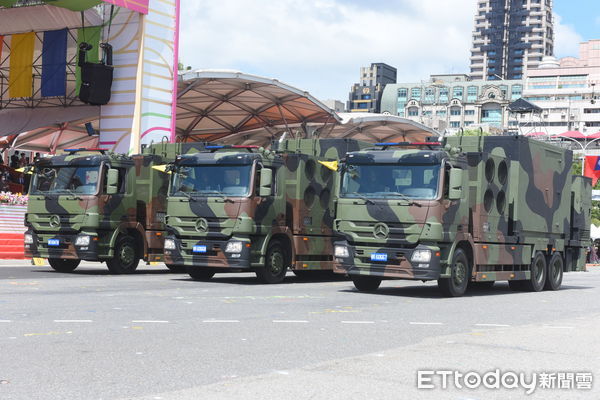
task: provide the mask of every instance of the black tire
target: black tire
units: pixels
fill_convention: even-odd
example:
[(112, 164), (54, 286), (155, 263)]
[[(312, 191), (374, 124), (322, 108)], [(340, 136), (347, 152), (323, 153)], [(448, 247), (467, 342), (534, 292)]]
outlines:
[(351, 275), (351, 278), (354, 284), (355, 288), (362, 292), (372, 292), (376, 291), (379, 287), (382, 281), (381, 277), (365, 275)]
[(476, 290), (487, 290), (492, 289), (495, 283), (495, 281), (480, 281), (478, 282), (470, 282), (469, 284), (469, 288)]
[(187, 268), (187, 272), (193, 280), (200, 281), (208, 281), (215, 275), (215, 271), (210, 268), (202, 267), (196, 267), (188, 266)]
[(564, 260), (559, 252), (555, 252), (549, 259), (547, 263), (546, 276), (546, 281), (544, 285), (544, 290), (559, 290), (561, 286), (563, 277), (564, 265)]
[(177, 273), (183, 273), (187, 272), (186, 267), (182, 265), (165, 264), (168, 269), (172, 272)]
[(529, 280), (523, 282), (523, 286), (526, 291), (538, 292), (543, 290), (544, 286), (546, 282), (547, 271), (547, 267), (546, 258), (542, 252), (538, 251), (534, 257), (530, 267), (531, 276)]
[(259, 280), (264, 283), (271, 284), (281, 283), (284, 279), (290, 262), (288, 253), (279, 241), (273, 241), (269, 246), (267, 252), (265, 266), (256, 270), (256, 275)]
[(455, 250), (451, 267), (451, 278), (442, 278), (438, 279), (438, 286), (443, 295), (447, 297), (459, 297), (465, 294), (469, 282), (471, 270), (467, 257), (464, 251), (460, 248)]
[(115, 253), (112, 259), (107, 260), (107, 266), (110, 272), (114, 274), (129, 274), (134, 273), (137, 268), (140, 258), (138, 249), (136, 249), (136, 243), (133, 237), (127, 235), (123, 235), (118, 238), (115, 245)]
[(55, 271), (64, 273), (68, 273), (74, 271), (79, 265), (81, 260), (77, 259), (67, 259), (50, 258), (48, 261), (50, 265)]

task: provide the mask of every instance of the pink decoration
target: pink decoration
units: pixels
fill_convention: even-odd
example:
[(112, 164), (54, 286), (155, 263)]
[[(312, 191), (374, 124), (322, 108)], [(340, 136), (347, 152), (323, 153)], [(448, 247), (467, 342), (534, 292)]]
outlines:
[(149, 0), (102, 0), (108, 3), (113, 4), (116, 6), (122, 7), (144, 14), (148, 14)]

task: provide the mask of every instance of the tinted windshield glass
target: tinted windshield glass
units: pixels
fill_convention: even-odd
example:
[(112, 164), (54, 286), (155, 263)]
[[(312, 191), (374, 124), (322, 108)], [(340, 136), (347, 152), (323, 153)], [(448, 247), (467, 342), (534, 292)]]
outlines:
[(35, 172), (31, 187), (32, 189), (32, 194), (40, 193), (49, 194), (67, 194), (71, 193), (84, 194), (95, 194), (97, 190), (100, 166), (58, 166), (56, 167), (48, 167), (42, 168)]
[(378, 165), (355, 165), (349, 164), (343, 173), (341, 191), (341, 197), (367, 197), (371, 198), (406, 197), (417, 199), (433, 199), (437, 197), (440, 164), (427, 165), (382, 164)]
[(251, 165), (202, 165), (198, 166), (179, 166), (173, 174), (171, 182), (171, 187), (170, 194), (174, 196), (184, 196), (193, 194), (200, 196), (232, 196), (237, 197), (249, 195), (249, 190), (251, 170)]

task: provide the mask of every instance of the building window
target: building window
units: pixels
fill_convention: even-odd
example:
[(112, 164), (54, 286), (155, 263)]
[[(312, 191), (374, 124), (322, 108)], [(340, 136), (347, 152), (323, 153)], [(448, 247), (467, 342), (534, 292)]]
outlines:
[(459, 128), (460, 126), (460, 122), (458, 121), (451, 121), (450, 123), (450, 127), (453, 128)]
[(496, 51), (488, 51), (488, 56), (494, 56), (496, 55)]
[(425, 110), (427, 111), (423, 111), (422, 115), (425, 116), (430, 116), (432, 115), (432, 111), (430, 110)]
[(369, 100), (371, 99), (371, 95), (369, 94), (364, 94), (366, 95), (361, 95), (361, 99), (364, 100)]
[(496, 63), (496, 59), (491, 58), (493, 59), (488, 59), (488, 64), (494, 64)]
[(398, 89), (398, 97), (402, 99), (406, 99), (408, 94), (408, 90), (405, 88), (402, 88)]
[(464, 88), (460, 86), (458, 86), (453, 88), (453, 98), (463, 99), (463, 92)]
[(441, 87), (439, 93), (439, 102), (446, 103), (448, 102), (448, 97), (449, 89), (446, 87)]
[(496, 72), (496, 68), (494, 66), (490, 66), (488, 69), (488, 72)]
[(412, 88), (411, 91), (411, 98), (414, 99), (420, 100), (421, 98), (421, 88)]
[(408, 116), (418, 116), (419, 114), (418, 108), (414, 107), (412, 107), (408, 109)]
[(520, 49), (516, 49), (518, 50), (514, 50), (514, 54), (517, 55), (522, 55), (524, 54), (524, 50)]
[(473, 121), (464, 121), (464, 126), (469, 126), (473, 124)]
[(477, 100), (477, 96), (478, 90), (476, 86), (469, 86), (467, 89), (467, 102), (474, 102)]
[(465, 110), (465, 116), (471, 116), (475, 115), (475, 110)]
[(445, 117), (446, 115), (446, 110), (437, 110), (436, 112), (436, 116), (441, 117)]
[(368, 103), (358, 103), (357, 106), (358, 109), (368, 109)]
[(461, 114), (461, 108), (459, 107), (451, 107), (450, 115), (455, 116), (460, 116)]
[(500, 88), (501, 93), (503, 98), (507, 98), (508, 86), (504, 85), (501, 85)]
[(426, 88), (425, 91), (425, 97), (424, 102), (430, 104), (434, 102), (435, 100), (435, 89), (433, 88)]

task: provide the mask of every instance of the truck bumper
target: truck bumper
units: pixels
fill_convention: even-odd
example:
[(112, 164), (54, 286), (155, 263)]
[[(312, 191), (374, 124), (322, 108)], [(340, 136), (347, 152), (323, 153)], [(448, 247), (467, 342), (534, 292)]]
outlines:
[[(164, 259), (166, 264), (175, 265), (203, 267), (240, 269), (251, 269), (249, 241), (239, 239), (223, 240), (183, 240), (169, 234), (164, 241), (171, 240), (175, 241), (175, 249), (164, 249)], [(239, 253), (226, 253), (225, 250), (228, 242), (238, 242), (242, 242), (242, 251)]]
[[(336, 241), (333, 246), (344, 246), (347, 248), (349, 257), (334, 257), (334, 272), (342, 274), (355, 275), (368, 275), (389, 278), (416, 280), (437, 280), (440, 276), (441, 267), (440, 258), (440, 251), (439, 247), (424, 245), (421, 244), (414, 248), (389, 248), (358, 246), (352, 246), (346, 241)], [(427, 250), (431, 251), (431, 258), (429, 262), (412, 262), (411, 260), (413, 253), (418, 250)], [(386, 255), (381, 257), (386, 259), (386, 261), (371, 261), (371, 254)]]
[[(55, 258), (66, 259), (76, 259), (88, 261), (99, 261), (98, 252), (98, 243), (97, 236), (90, 235), (90, 243), (86, 246), (75, 246), (76, 239), (80, 235), (74, 234), (47, 234), (43, 233), (39, 234), (29, 230), (25, 234), (32, 235), (33, 243), (29, 244), (24, 244), (24, 253), (26, 258), (42, 258), (51, 259)], [(58, 246), (52, 246), (48, 244), (48, 239), (58, 239)]]

